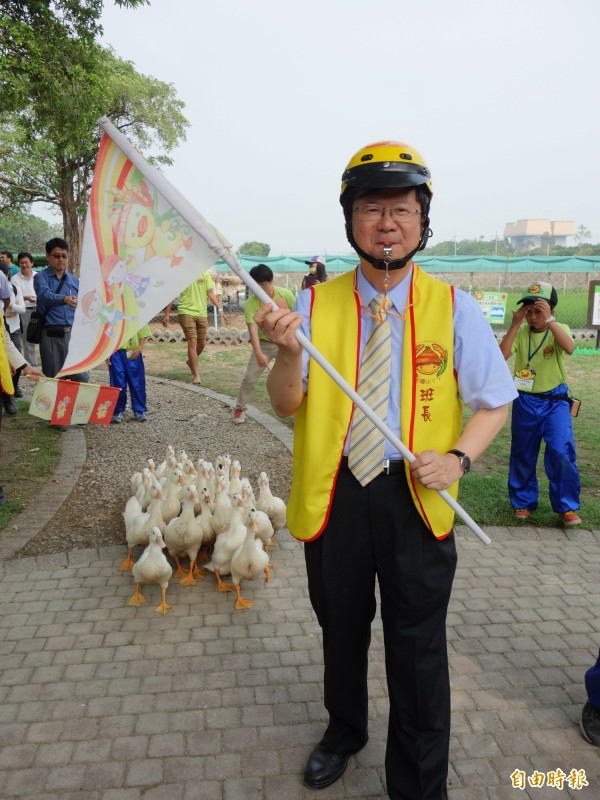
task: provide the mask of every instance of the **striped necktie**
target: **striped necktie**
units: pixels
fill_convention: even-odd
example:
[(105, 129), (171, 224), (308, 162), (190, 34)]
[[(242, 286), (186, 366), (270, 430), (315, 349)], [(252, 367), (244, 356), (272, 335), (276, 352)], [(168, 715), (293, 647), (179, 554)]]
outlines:
[[(370, 311), (375, 318), (372, 332), (362, 355), (357, 392), (370, 408), (382, 421), (386, 423), (390, 382), (391, 328), (387, 312), (391, 304), (390, 299), (378, 293), (370, 304)], [(383, 471), (384, 436), (373, 424), (358, 407), (355, 407), (351, 430), (350, 447), (348, 457), (348, 466), (358, 481), (364, 486)]]

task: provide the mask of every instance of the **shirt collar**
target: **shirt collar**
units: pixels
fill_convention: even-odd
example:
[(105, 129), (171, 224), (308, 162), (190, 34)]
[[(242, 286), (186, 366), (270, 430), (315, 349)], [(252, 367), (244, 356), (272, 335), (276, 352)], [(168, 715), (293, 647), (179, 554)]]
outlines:
[[(412, 264), (410, 269), (402, 281), (388, 291), (388, 296), (392, 301), (392, 308), (398, 313), (403, 314), (407, 303), (408, 294), (413, 272)], [(362, 270), (362, 266), (359, 265), (357, 271), (356, 287), (360, 298), (361, 304), (364, 308), (368, 308), (370, 303), (379, 291), (369, 283)]]

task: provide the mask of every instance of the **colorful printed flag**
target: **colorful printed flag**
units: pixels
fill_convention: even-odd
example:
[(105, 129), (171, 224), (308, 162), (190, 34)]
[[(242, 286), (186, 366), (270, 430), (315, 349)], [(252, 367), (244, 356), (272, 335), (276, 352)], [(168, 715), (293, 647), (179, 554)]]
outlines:
[(58, 386), (58, 380), (54, 379), (45, 378), (37, 380), (29, 409), (30, 414), (49, 421), (51, 419), (55, 404)]
[(59, 380), (56, 395), (55, 401), (50, 421), (54, 425), (70, 425), (74, 407), (79, 389), (79, 383), (66, 380)]
[[(136, 153), (136, 166), (109, 134), (105, 133), (100, 144), (84, 231), (81, 262), (79, 295), (67, 358), (58, 376), (81, 372), (94, 368), (108, 357), (181, 292), (214, 264), (219, 256), (165, 198), (164, 183), (172, 192), (176, 192), (161, 174), (151, 167)], [(208, 226), (225, 248), (230, 246), (213, 227)]]
[(29, 409), (30, 414), (49, 421), (56, 425), (70, 425), (92, 423), (109, 425), (121, 390), (117, 387), (106, 386), (65, 380), (44, 378), (37, 381)]
[(89, 421), (93, 423), (104, 425), (109, 425), (113, 415), (120, 391), (119, 387), (101, 386), (92, 409)]

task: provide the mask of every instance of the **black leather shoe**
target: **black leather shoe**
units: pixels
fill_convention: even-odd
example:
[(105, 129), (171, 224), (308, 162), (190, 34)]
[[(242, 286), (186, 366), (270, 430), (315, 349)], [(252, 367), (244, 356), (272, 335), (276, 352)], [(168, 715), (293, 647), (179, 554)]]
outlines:
[(19, 387), (17, 386), (14, 391), (14, 397), (17, 398), (23, 398), (23, 393)]
[(337, 754), (330, 751), (326, 746), (319, 744), (311, 753), (306, 764), (304, 775), (304, 783), (308, 788), (316, 790), (325, 788), (336, 782), (345, 772), (350, 754)]
[(17, 408), (14, 401), (10, 395), (4, 395), (3, 397), (4, 411), (9, 415), (17, 415)]

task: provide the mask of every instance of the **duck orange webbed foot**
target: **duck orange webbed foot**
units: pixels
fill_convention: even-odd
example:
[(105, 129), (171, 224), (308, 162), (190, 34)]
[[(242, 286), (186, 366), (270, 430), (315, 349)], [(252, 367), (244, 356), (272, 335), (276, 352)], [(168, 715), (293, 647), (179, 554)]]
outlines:
[(247, 599), (242, 597), (240, 593), (240, 587), (238, 583), (235, 587), (237, 594), (237, 599), (234, 607), (236, 611), (237, 610), (250, 609), (253, 605), (253, 601)]
[(205, 579), (207, 574), (205, 571), (198, 567), (196, 562), (194, 562), (193, 573), (194, 576), (199, 578), (203, 581)]
[(161, 589), (162, 595), (162, 599), (160, 604), (156, 607), (155, 611), (164, 615), (168, 612), (173, 611), (173, 606), (169, 605), (166, 601), (166, 589)]
[(133, 567), (132, 550), (128, 549), (128, 554), (125, 560), (120, 564), (119, 569), (121, 571), (131, 571)]
[(228, 592), (233, 590), (233, 585), (223, 582), (217, 569), (214, 573), (217, 579), (218, 586), (217, 587), (219, 592)]
[(139, 584), (136, 584), (136, 589), (134, 593), (128, 602), (128, 605), (132, 605), (138, 607), (139, 607), (146, 601), (142, 594)]
[(182, 578), (186, 576), (188, 574), (184, 567), (181, 564), (178, 557), (174, 556), (176, 563), (177, 566), (177, 570), (174, 577), (177, 578)]

